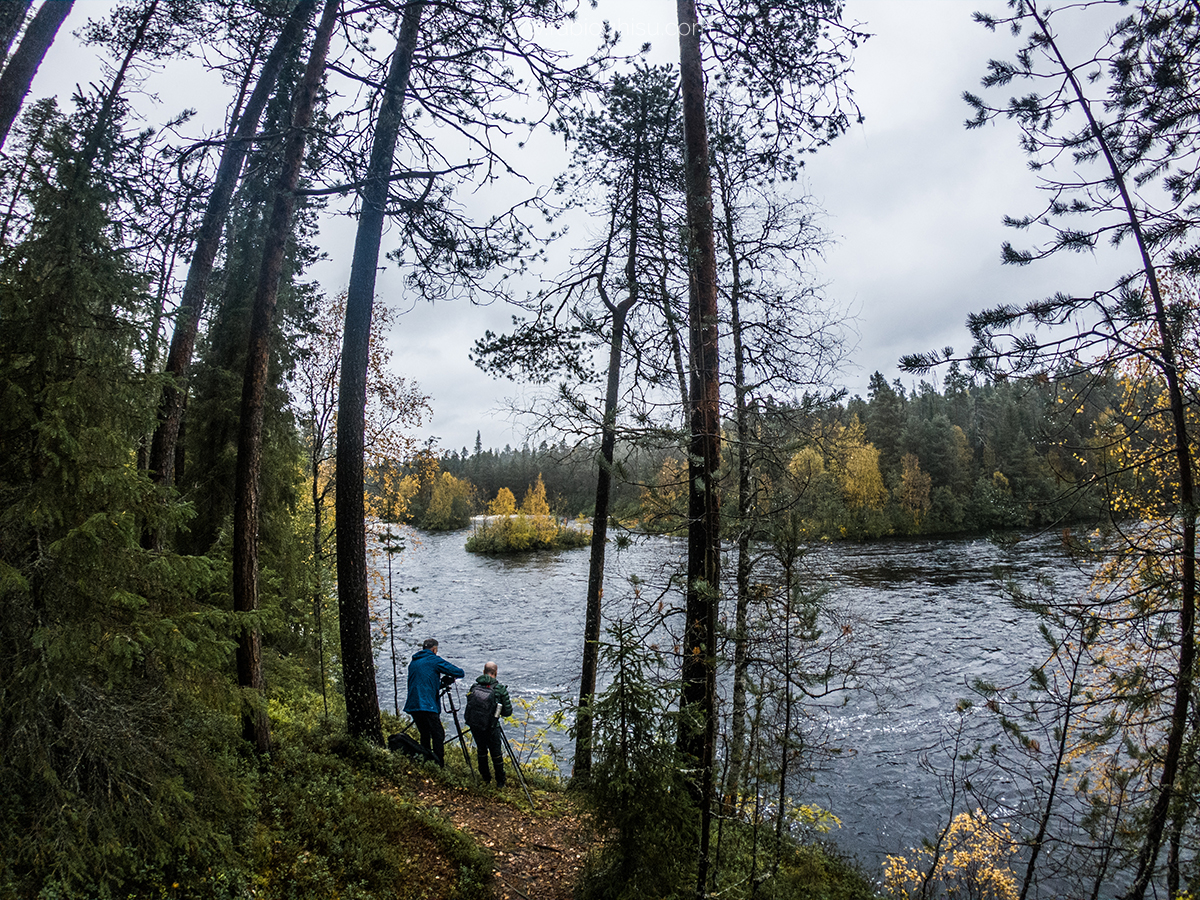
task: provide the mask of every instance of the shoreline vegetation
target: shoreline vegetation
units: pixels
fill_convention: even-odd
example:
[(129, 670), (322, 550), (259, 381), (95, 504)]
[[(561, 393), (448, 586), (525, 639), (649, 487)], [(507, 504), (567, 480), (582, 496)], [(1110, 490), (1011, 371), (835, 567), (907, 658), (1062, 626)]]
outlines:
[(592, 525), (583, 519), (569, 520), (551, 515), (516, 514), (476, 516), (471, 518), (471, 533), (464, 546), (468, 552), (498, 554), (545, 550), (573, 549), (587, 546), (591, 540)]
[[(523, 793), (513, 784), (503, 791), (477, 782), (458, 753), (448, 753), (444, 770), (346, 737), (322, 724), (297, 722), (280, 730), (274, 772), (262, 778), (259, 806), (267, 812), (256, 835), (204, 870), (187, 872), (164, 870), (156, 880), (165, 897), (201, 897), (252, 892), (262, 897), (333, 896), (361, 898), (452, 898), (470, 900), (535, 897), (541, 900), (569, 900), (583, 886), (602, 897), (611, 842), (603, 840), (590, 793), (566, 788), (562, 780), (528, 768), (524, 773), (537, 808), (531, 811)], [(878, 897), (877, 889), (855, 861), (842, 855), (820, 832), (777, 837), (771, 821), (735, 813), (728, 818), (723, 843), (722, 885), (756, 879), (761, 896), (807, 896), (869, 900)], [(679, 862), (677, 897), (688, 893), (687, 854)], [(385, 715), (385, 731), (404, 730), (400, 721)], [(523, 759), (533, 750), (518, 743), (517, 751)]]
[(581, 518), (575, 521), (565, 520), (551, 513), (543, 477), (539, 474), (535, 483), (529, 487), (519, 507), (511, 490), (502, 487), (488, 506), (486, 515), (471, 518), (472, 532), (466, 543), (467, 552), (499, 554), (541, 550), (552, 550), (576, 548), (588, 545), (591, 540), (591, 526)]

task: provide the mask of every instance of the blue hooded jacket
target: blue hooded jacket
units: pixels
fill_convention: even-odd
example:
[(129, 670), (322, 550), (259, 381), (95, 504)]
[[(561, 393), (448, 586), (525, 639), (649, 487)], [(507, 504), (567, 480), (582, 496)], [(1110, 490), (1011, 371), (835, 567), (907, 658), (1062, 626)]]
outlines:
[(407, 686), (407, 696), (404, 712), (441, 712), (438, 700), (440, 675), (450, 675), (457, 679), (465, 676), (464, 670), (446, 661), (431, 650), (421, 649), (414, 656), (408, 667)]

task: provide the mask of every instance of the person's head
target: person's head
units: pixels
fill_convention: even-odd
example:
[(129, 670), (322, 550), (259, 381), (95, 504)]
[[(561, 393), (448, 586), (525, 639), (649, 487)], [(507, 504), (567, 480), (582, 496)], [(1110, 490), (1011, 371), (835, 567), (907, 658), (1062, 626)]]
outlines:
[(490, 661), (485, 664), (483, 670), (485, 675), (493, 677), (497, 677), (498, 673), (498, 668), (496, 662)]
[(439, 645), (437, 640), (433, 638), (428, 638), (422, 642), (422, 649), (428, 650), (435, 653), (437, 652)]

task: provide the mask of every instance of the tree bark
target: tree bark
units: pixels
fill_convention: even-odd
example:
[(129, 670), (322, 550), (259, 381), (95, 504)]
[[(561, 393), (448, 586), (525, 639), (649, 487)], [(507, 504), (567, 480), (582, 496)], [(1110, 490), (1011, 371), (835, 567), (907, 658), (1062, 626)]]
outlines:
[(343, 674), (349, 734), (383, 744), (375, 677), (367, 580), (364, 475), (366, 387), (373, 302), (384, 218), (397, 138), (424, 4), (423, 0), (413, 0), (405, 7), (395, 50), (384, 85), (379, 116), (376, 123), (353, 254), (347, 298), (338, 407), (339, 411), (336, 463), (337, 570)]
[(32, 4), (32, 0), (12, 0), (0, 4), (0, 60), (7, 60), (13, 42), (18, 34)]
[[(263, 250), (263, 258), (252, 310), (251, 326), (239, 421), (235, 492), (233, 556), (234, 611), (251, 615), (258, 607), (258, 552), (259, 496), (265, 392), (268, 380), (272, 323), (287, 243), (291, 232), (296, 188), (303, 165), (306, 140), (324, 70), (332, 33), (338, 18), (340, 0), (327, 0), (306, 68), (293, 105), (292, 119)], [(244, 622), (237, 652), (238, 685), (256, 695), (243, 712), (244, 734), (261, 754), (270, 750), (270, 726), (261, 695), (264, 685), (261, 661), (261, 639), (258, 627), (250, 622)]]
[(174, 484), (176, 474), (176, 450), (184, 410), (188, 374), (193, 355), (208, 286), (237, 180), (262, 114), (288, 55), (300, 39), (317, 6), (317, 0), (299, 0), (262, 68), (256, 85), (223, 151), (199, 229), (178, 311), (165, 369), (170, 378), (163, 388), (159, 403), (158, 422), (152, 441), (149, 466), (157, 483), (161, 485)]
[(624, 331), (627, 313), (639, 300), (637, 273), (641, 142), (639, 134), (632, 175), (632, 204), (627, 262), (625, 268), (628, 296), (620, 304), (612, 305), (599, 287), (605, 304), (613, 314), (610, 354), (603, 414), (601, 450), (595, 500), (586, 603), (584, 641), (576, 732), (573, 779), (584, 781), (591, 775), (593, 724), (591, 712), (596, 686), (608, 518), (616, 435), (616, 421)]
[(694, 714), (681, 716), (678, 748), (697, 763), (700, 771), (698, 790), (702, 816), (696, 896), (706, 895), (711, 824), (711, 800), (714, 786), (716, 622), (719, 593), (719, 509), (716, 481), (719, 458), (718, 328), (715, 247), (703, 65), (700, 46), (700, 32), (694, 0), (676, 0), (680, 46), (680, 81), (684, 124), (685, 174), (689, 268), (689, 338), (692, 366), (690, 383), (689, 508), (686, 616), (683, 650), (681, 708)]
[(1, 149), (18, 115), (38, 69), (62, 24), (74, 4), (74, 0), (51, 0), (42, 4), (29, 26), (16, 50), (0, 75), (0, 147)]

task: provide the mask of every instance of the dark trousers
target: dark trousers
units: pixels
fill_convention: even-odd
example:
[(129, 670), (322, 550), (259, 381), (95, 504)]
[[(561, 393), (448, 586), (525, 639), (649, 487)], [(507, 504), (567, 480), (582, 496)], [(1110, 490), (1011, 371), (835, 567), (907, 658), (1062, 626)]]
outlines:
[(439, 765), (445, 766), (444, 756), (445, 732), (440, 719), (440, 714), (436, 712), (414, 711), (410, 714), (417, 727), (420, 734), (422, 747), (433, 753)]
[(487, 784), (491, 780), (488, 763), (488, 756), (490, 755), (496, 778), (496, 782), (499, 787), (505, 787), (506, 779), (503, 764), (502, 740), (498, 725), (494, 724), (485, 729), (471, 728), (477, 748), (478, 765), (482, 780)]

